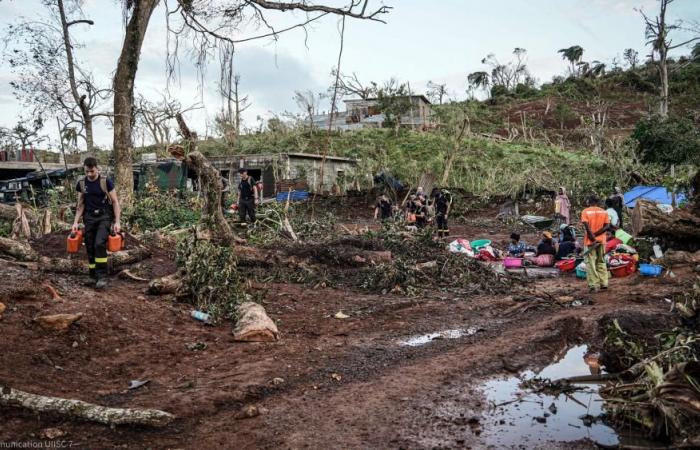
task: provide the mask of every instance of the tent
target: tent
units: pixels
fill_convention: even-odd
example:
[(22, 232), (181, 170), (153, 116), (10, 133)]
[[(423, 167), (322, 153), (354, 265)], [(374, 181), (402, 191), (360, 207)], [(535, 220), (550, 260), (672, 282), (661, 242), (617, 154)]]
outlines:
[[(624, 194), (624, 202), (625, 206), (632, 208), (636, 205), (636, 201), (639, 199), (651, 200), (657, 203), (666, 204), (672, 204), (672, 193), (662, 186), (636, 186)], [(676, 193), (676, 203), (679, 204), (686, 200), (686, 196), (682, 193)]]

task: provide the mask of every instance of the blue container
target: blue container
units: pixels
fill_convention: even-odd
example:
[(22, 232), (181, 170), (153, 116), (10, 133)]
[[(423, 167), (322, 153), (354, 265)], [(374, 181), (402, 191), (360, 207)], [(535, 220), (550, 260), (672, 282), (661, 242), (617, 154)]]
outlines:
[(644, 276), (658, 277), (662, 272), (663, 269), (662, 266), (651, 264), (639, 264), (639, 273)]

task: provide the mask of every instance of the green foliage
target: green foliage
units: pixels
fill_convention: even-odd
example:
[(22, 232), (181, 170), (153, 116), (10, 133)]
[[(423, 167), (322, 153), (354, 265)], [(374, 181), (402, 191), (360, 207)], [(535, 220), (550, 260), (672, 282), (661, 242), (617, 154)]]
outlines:
[(2, 220), (0, 220), (0, 237), (10, 238), (12, 231), (12, 221)]
[(234, 248), (227, 246), (222, 246), (190, 236), (179, 243), (177, 248), (176, 259), (177, 265), (184, 271), (182, 296), (188, 299), (196, 309), (211, 314), (215, 320), (224, 319), (236, 320), (236, 314), (238, 305), (246, 300), (243, 281), (239, 273)]
[(664, 119), (659, 116), (652, 116), (639, 121), (631, 137), (638, 143), (638, 151), (642, 161), (649, 163), (656, 163), (668, 166), (675, 164), (700, 164), (700, 131), (690, 119), (674, 116)]
[(197, 197), (192, 195), (183, 198), (177, 192), (165, 192), (152, 188), (137, 197), (132, 208), (124, 211), (124, 221), (137, 230), (143, 231), (159, 229), (172, 224), (181, 228), (193, 225), (200, 220), (200, 208)]

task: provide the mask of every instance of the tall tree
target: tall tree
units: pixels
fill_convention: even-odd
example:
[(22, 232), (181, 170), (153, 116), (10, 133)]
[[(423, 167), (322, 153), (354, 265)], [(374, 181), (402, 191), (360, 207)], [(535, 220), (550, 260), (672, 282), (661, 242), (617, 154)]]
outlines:
[[(370, 98), (374, 93), (371, 84), (369, 85), (363, 83), (354, 71), (350, 76), (342, 73), (338, 75), (337, 69), (333, 69), (331, 72), (332, 77), (338, 80), (337, 94), (341, 97), (350, 96), (356, 96), (364, 100)], [(331, 86), (330, 90), (333, 90), (335, 86)]]
[(574, 77), (578, 77), (582, 73), (581, 68), (582, 57), (585, 50), (580, 45), (575, 45), (570, 47), (558, 50), (558, 53), (561, 53), (563, 59), (567, 60), (570, 65), (570, 75)]
[(297, 105), (304, 113), (306, 120), (308, 120), (310, 133), (313, 134), (314, 126), (314, 116), (316, 115), (320, 102), (324, 96), (321, 94), (316, 95), (313, 91), (309, 90), (304, 91), (295, 91), (294, 100)]
[(447, 84), (443, 83), (436, 83), (432, 81), (428, 81), (427, 86), (426, 97), (430, 99), (434, 103), (442, 105), (444, 101), (447, 96)]
[(662, 118), (668, 117), (669, 99), (669, 80), (668, 57), (670, 51), (682, 47), (700, 39), (700, 30), (692, 30), (697, 35), (674, 45), (670, 35), (674, 30), (684, 29), (684, 23), (679, 20), (672, 24), (667, 23), (666, 17), (668, 6), (676, 0), (659, 0), (659, 11), (658, 15), (654, 17), (649, 17), (643, 10), (639, 10), (644, 20), (646, 27), (646, 31), (647, 45), (651, 46), (650, 58), (657, 68), (660, 80), (660, 89), (659, 112)]
[[(241, 42), (265, 38), (277, 39), (281, 33), (303, 27), (327, 15), (335, 15), (350, 18), (383, 22), (381, 16), (389, 12), (392, 7), (380, 6), (375, 9), (369, 9), (370, 0), (351, 0), (347, 6), (337, 7), (308, 0), (293, 2), (265, 0), (177, 0), (175, 9), (167, 12), (169, 36), (176, 41), (171, 48), (177, 49), (181, 40), (186, 38), (196, 46), (197, 53), (196, 64), (202, 68), (213, 50), (223, 44), (234, 45)], [(116, 183), (124, 205), (131, 205), (133, 196), (133, 179), (131, 171), (132, 149), (132, 128), (134, 83), (144, 39), (152, 13), (160, 2), (156, 0), (123, 0), (127, 18), (123, 44), (113, 82), (114, 92), (114, 152)], [(274, 28), (271, 18), (265, 15), (269, 11), (284, 12), (300, 11), (306, 14), (300, 22), (282, 29)], [(263, 26), (266, 31), (259, 35), (243, 38), (238, 35), (241, 30), (252, 30)], [(172, 70), (177, 59), (177, 55), (169, 54), (167, 59)], [(166, 7), (170, 4), (164, 1)]]
[(83, 69), (79, 66), (74, 52), (76, 45), (71, 36), (71, 29), (78, 25), (93, 25), (92, 21), (83, 17), (79, 0), (42, 0), (48, 14), (45, 18), (37, 20), (24, 20), (8, 26), (6, 40), (8, 44), (21, 44), (17, 47), (9, 46), (5, 57), (19, 78), (10, 82), (16, 94), (25, 104), (36, 106), (38, 111), (43, 114), (50, 113), (59, 115), (59, 120), (63, 125), (63, 131), (70, 129), (78, 136), (84, 139), (88, 152), (92, 151), (94, 146), (93, 129), (94, 119), (99, 116), (108, 116), (110, 112), (97, 112), (99, 104), (109, 96), (109, 89), (98, 88), (90, 72)]
[(479, 71), (470, 73), (467, 77), (468, 84), (473, 87), (477, 89), (481, 88), (488, 93), (489, 92), (490, 78), (488, 73), (484, 71)]
[(632, 70), (635, 70), (639, 61), (639, 53), (635, 49), (631, 48), (624, 49), (623, 56), (624, 60), (626, 61)]
[(523, 48), (515, 48), (512, 53), (514, 57), (512, 60), (505, 63), (500, 62), (494, 54), (490, 54), (483, 58), (481, 63), (491, 67), (490, 80), (492, 86), (502, 86), (508, 91), (512, 91), (521, 83), (529, 85), (534, 85), (534, 80), (528, 70), (526, 63), (527, 51)]

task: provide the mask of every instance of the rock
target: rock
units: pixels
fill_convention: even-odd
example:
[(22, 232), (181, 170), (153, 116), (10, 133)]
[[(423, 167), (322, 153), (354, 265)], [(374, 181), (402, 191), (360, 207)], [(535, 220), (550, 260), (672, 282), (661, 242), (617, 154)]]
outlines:
[(72, 346), (73, 348), (77, 348), (79, 345), (77, 341), (73, 341)]
[(547, 418), (545, 417), (538, 417), (540, 416), (533, 418), (539, 423), (545, 423), (547, 422)]
[(280, 385), (285, 383), (285, 381), (283, 378), (277, 377), (275, 378), (273, 378), (272, 383), (274, 385)]
[(246, 419), (256, 417), (261, 414), (261, 408), (254, 405), (246, 405), (233, 417), (238, 420), (242, 419)]
[(66, 435), (67, 433), (64, 431), (58, 428), (47, 428), (43, 430), (42, 430), (39, 435), (41, 439), (49, 440), (53, 440)]
[(238, 308), (238, 321), (233, 331), (235, 341), (254, 342), (273, 342), (279, 340), (279, 332), (275, 324), (266, 313), (264, 308), (260, 305), (252, 302), (244, 302)]
[(338, 311), (334, 316), (334, 318), (339, 319), (346, 319), (350, 317), (349, 315), (345, 314), (341, 311)]
[(83, 313), (79, 313), (75, 314), (60, 314), (41, 316), (34, 319), (41, 327), (47, 330), (58, 331), (65, 331), (74, 323), (78, 321), (83, 317)]

